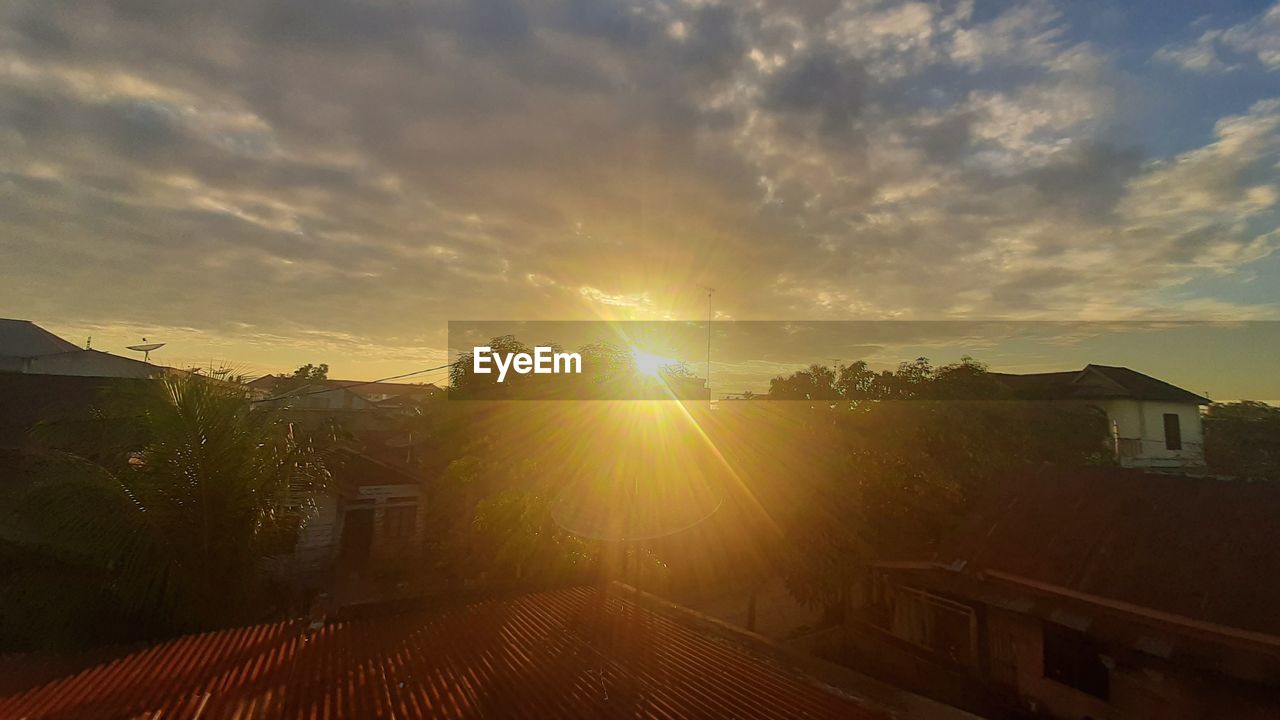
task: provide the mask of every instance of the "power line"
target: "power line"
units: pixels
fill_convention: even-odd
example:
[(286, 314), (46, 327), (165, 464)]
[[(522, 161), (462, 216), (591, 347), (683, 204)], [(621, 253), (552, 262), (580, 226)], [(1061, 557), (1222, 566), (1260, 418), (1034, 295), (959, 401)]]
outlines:
[(250, 401), (253, 404), (305, 397), (312, 395), (321, 394), (346, 389), (396, 380), (453, 367), (457, 361), (444, 365), (374, 380), (356, 382), (334, 387), (328, 387), (323, 389), (302, 393), (293, 394), (287, 393), (276, 397), (266, 398)]

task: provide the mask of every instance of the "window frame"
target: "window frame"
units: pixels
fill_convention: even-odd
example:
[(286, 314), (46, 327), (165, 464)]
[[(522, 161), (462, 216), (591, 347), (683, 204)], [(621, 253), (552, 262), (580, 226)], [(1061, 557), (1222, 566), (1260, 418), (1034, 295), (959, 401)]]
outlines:
[(1177, 413), (1163, 413), (1163, 425), (1165, 446), (1165, 450), (1178, 451), (1183, 449), (1183, 443), (1181, 430), (1180, 415)]

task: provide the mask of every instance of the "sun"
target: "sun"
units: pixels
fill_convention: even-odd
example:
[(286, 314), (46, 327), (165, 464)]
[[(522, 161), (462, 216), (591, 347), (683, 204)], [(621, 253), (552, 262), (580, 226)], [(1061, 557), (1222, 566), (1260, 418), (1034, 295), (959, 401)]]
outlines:
[(674, 359), (649, 353), (632, 345), (630, 351), (637, 370), (641, 373), (655, 378), (660, 377), (662, 369), (679, 363)]

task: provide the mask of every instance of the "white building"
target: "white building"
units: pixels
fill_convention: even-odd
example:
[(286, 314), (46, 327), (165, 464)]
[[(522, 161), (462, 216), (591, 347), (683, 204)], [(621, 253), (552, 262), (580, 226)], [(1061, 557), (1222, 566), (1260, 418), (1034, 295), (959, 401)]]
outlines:
[(1029, 374), (992, 373), (1020, 398), (1078, 402), (1098, 408), (1106, 414), (1111, 428), (1111, 439), (1117, 459), (1124, 467), (1163, 468), (1182, 468), (1204, 466), (1203, 434), (1200, 407), (1211, 403), (1209, 399), (1129, 368), (1091, 364), (1078, 371)]

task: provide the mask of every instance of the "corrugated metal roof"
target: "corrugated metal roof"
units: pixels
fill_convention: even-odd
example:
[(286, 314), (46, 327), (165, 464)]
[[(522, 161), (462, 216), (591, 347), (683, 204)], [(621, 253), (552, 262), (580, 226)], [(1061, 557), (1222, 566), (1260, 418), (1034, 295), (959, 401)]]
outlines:
[(0, 718), (344, 718), (581, 717), (604, 718), (882, 718), (886, 717), (760, 658), (726, 640), (701, 633), (610, 592), (581, 588), (488, 602), (433, 615), (407, 614), (335, 623), (309, 634), (302, 620), (189, 636), (158, 645), (8, 698), (0, 698)]
[(1040, 467), (1007, 477), (989, 487), (986, 495), (968, 510), (956, 531), (940, 543), (935, 559), (943, 565), (957, 565), (972, 573), (994, 569), (1076, 591), (1198, 620), (1256, 632), (1280, 635), (1280, 576), (1275, 571), (1280, 565), (1280, 485), (1147, 473), (1133, 469)]

